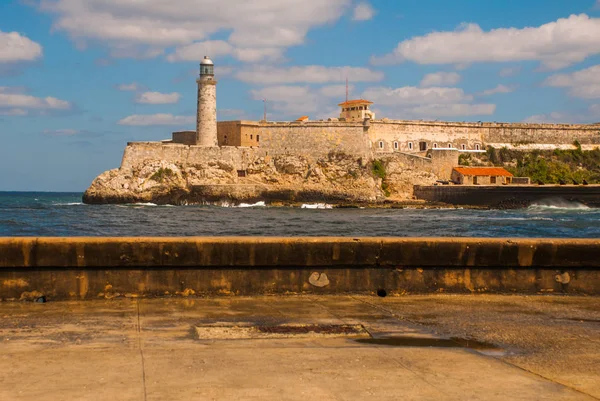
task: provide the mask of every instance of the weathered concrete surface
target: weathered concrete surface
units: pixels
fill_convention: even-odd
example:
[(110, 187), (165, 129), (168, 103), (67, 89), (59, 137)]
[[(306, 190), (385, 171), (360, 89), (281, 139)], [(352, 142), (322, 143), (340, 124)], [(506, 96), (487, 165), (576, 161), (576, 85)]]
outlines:
[[(600, 320), (600, 301), (597, 297), (517, 296), (459, 296), (437, 295), (411, 297), (315, 296), (112, 300), (45, 303), (0, 303), (0, 400), (184, 400), (197, 399), (230, 400), (267, 399), (294, 400), (348, 400), (365, 399), (388, 400), (454, 400), (475, 399), (498, 400), (591, 400), (600, 398), (600, 338), (597, 334)], [(462, 348), (387, 346), (361, 343), (349, 338), (319, 338), (252, 340), (199, 340), (194, 328), (217, 323), (222, 325), (337, 324), (361, 324), (377, 339), (461, 337), (493, 343), (498, 348), (492, 353)]]
[(35, 299), (43, 295), (55, 299), (70, 299), (203, 294), (250, 295), (276, 293), (374, 293), (382, 289), (391, 294), (438, 292), (514, 292), (529, 293), (542, 292), (600, 294), (600, 240), (584, 239), (510, 239), (448, 238), (354, 238), (316, 237), (302, 238), (230, 237), (204, 238), (0, 238), (0, 299)]
[(600, 207), (600, 185), (564, 185), (496, 186), (465, 185), (445, 186), (427, 186), (415, 185), (413, 194), (416, 198), (432, 202), (439, 202), (453, 205), (470, 206), (480, 206), (505, 209), (524, 208), (541, 201), (556, 202), (566, 201), (571, 202), (577, 202), (592, 207)]

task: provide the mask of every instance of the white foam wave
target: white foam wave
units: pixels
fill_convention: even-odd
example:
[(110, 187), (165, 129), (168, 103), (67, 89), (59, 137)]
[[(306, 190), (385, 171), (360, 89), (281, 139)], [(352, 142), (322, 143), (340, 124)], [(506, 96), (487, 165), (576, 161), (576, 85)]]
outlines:
[(82, 202), (70, 202), (68, 203), (56, 203), (53, 205), (60, 206), (69, 206), (80, 205), (84, 205), (84, 203)]
[(303, 209), (332, 209), (332, 205), (331, 205), (324, 203), (319, 203), (315, 204), (302, 204), (301, 207)]
[(541, 201), (534, 203), (529, 206), (528, 210), (535, 211), (582, 211), (591, 210), (591, 208), (579, 202), (573, 201), (569, 201), (561, 199), (551, 199), (553, 200)]
[(260, 201), (253, 204), (241, 203), (238, 205), (233, 207), (243, 208), (260, 207), (265, 207), (266, 205), (264, 201)]

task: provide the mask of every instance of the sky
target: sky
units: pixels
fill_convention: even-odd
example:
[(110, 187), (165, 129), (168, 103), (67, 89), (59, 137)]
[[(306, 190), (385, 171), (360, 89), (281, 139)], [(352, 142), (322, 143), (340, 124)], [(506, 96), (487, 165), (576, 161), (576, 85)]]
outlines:
[(345, 79), (349, 81), (350, 98), (365, 98), (373, 102), (377, 118), (470, 121), (589, 123), (600, 122), (600, 0), (205, 0), (0, 0), (0, 191), (84, 191), (101, 172), (119, 167), (126, 142), (169, 139), (172, 131), (194, 130), (199, 59), (208, 54), (215, 63), (219, 120), (262, 119), (265, 98), (269, 120), (292, 120), (307, 114), (312, 120), (338, 116), (337, 104), (345, 99)]

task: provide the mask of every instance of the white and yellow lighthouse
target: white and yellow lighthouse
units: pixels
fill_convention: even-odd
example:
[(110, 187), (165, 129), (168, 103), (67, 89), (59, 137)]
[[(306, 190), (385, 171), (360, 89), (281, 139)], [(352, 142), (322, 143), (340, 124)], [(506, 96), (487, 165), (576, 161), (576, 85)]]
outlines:
[(196, 143), (199, 146), (215, 147), (218, 146), (217, 132), (217, 117), (216, 94), (216, 86), (217, 82), (214, 78), (214, 62), (206, 55), (200, 64), (200, 74), (197, 80), (198, 85), (197, 108)]

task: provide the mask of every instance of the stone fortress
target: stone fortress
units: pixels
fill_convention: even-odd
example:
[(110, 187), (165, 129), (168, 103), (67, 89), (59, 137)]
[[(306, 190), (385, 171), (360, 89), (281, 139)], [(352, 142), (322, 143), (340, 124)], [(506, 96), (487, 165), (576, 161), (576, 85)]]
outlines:
[[(340, 114), (338, 118), (314, 121), (305, 116), (291, 122), (253, 121), (217, 121), (217, 108), (215, 66), (210, 58), (206, 57), (201, 62), (198, 80), (197, 118), (196, 131), (174, 132), (171, 140), (159, 142), (132, 142), (127, 145), (120, 168), (103, 173), (93, 183), (84, 196), (84, 201), (90, 203), (122, 203), (146, 201), (177, 204), (227, 201), (234, 203), (264, 200), (272, 202), (297, 202), (320, 201), (333, 203), (378, 202), (387, 199), (411, 199), (413, 185), (426, 185), (451, 178), (452, 169), (458, 166), (458, 153), (483, 151), (487, 146), (514, 148), (525, 150), (562, 148), (571, 149), (577, 140), (584, 150), (600, 146), (600, 124), (585, 125), (425, 121), (377, 119), (371, 109), (372, 102), (362, 99), (350, 100), (340, 103)], [(384, 172), (377, 172), (374, 163), (384, 164)]]

